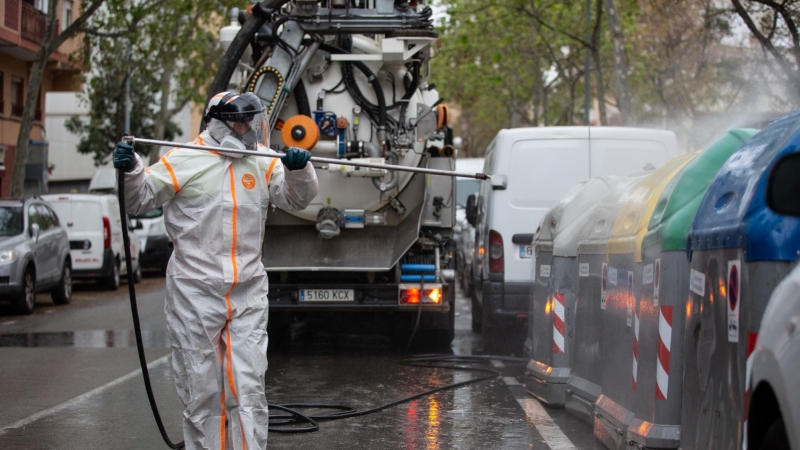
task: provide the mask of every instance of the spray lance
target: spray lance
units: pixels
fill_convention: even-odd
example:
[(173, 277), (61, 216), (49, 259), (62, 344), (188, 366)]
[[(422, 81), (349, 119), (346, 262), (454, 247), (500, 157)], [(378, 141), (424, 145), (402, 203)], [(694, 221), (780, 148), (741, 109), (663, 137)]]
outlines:
[[(391, 171), (400, 171), (466, 178), (471, 178), (481, 180), (488, 180), (490, 176), (483, 173), (461, 173), (453, 171), (396, 165), (383, 164), (349, 160), (318, 157), (312, 156), (308, 161), (313, 162), (337, 165), (343, 165), (367, 168), (381, 169)], [(269, 153), (262, 151), (239, 149), (235, 149), (228, 147), (217, 147), (178, 143), (173, 142), (139, 138), (132, 136), (124, 136), (122, 140), (132, 145), (138, 144), (185, 148), (206, 151), (212, 151), (271, 158), (279, 158), (285, 155), (281, 153)]]

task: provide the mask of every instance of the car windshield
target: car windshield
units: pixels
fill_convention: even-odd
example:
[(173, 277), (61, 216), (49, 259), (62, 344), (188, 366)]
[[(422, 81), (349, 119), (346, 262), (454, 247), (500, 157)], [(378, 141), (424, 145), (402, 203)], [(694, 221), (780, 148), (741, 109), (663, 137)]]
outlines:
[(159, 217), (163, 215), (163, 211), (161, 207), (154, 209), (143, 214), (135, 216), (131, 216), (131, 219), (148, 219), (155, 218)]
[(0, 236), (12, 236), (20, 234), (23, 232), (24, 223), (23, 216), (23, 208), (20, 206), (0, 206)]

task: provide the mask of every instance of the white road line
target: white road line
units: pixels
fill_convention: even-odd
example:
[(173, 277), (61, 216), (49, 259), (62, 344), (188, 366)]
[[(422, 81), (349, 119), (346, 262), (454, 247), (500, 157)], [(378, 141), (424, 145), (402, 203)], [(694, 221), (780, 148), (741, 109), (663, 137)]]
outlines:
[(3, 321), (2, 325), (11, 325), (17, 322), (16, 320), (12, 320), (4, 322)]
[[(108, 383), (60, 404), (34, 414), (30, 416), (0, 428), (0, 436), (5, 435), (9, 430), (20, 428), (43, 418), (59, 412), (65, 409), (76, 405), (96, 395), (138, 376), (141, 376), (141, 369), (136, 370)], [(156, 367), (163, 364), (168, 360), (170, 355), (166, 355), (150, 363), (146, 366), (151, 370)]]
[[(531, 423), (534, 425), (551, 450), (576, 450), (576, 448), (560, 428), (552, 419), (544, 408), (543, 408), (538, 400), (531, 398), (516, 399), (524, 410)], [(510, 386), (521, 385), (514, 377), (503, 377), (504, 382)]]
[(540, 404), (538, 400), (531, 398), (525, 399), (518, 399), (518, 401), (525, 411), (527, 415), (549, 447), (553, 450), (576, 450), (576, 448)]
[(501, 368), (505, 367), (505, 364), (501, 361), (492, 359), (490, 362), (494, 368)]

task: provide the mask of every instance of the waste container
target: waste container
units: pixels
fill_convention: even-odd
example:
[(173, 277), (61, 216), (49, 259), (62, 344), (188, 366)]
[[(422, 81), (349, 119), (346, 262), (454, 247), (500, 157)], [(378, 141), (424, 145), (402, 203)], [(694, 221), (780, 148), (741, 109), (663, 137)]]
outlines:
[(536, 266), (532, 274), (534, 281), (533, 298), (529, 313), (532, 319), (529, 328), (529, 339), (532, 344), (532, 354), (525, 373), (527, 392), (552, 406), (564, 406), (566, 383), (570, 375), (570, 362), (578, 275), (577, 250), (582, 225), (599, 201), (622, 179), (618, 177), (597, 177), (577, 185), (545, 215), (535, 247), (536, 257)]
[(597, 438), (610, 449), (625, 449), (627, 445), (626, 433), (633, 420), (633, 395), (639, 389), (647, 389), (655, 383), (655, 377), (649, 378), (647, 372), (640, 369), (638, 351), (640, 331), (638, 299), (642, 283), (642, 273), (641, 244), (653, 211), (662, 192), (673, 178), (698, 153), (690, 153), (673, 159), (637, 183), (630, 192), (616, 218), (607, 247), (607, 282), (606, 297), (601, 315), (604, 323), (601, 338), (602, 358), (601, 381), (602, 393), (595, 403), (594, 433)]
[(777, 214), (766, 205), (766, 182), (773, 165), (781, 156), (799, 151), (800, 143), (800, 112), (795, 112), (774, 121), (752, 138), (728, 159), (712, 182), (701, 203), (692, 225), (688, 240), (689, 284), (685, 309), (681, 437), (681, 448), (688, 450), (714, 448), (741, 449), (746, 439), (745, 430), (748, 377), (748, 359), (754, 347), (762, 317), (771, 292), (795, 264), (800, 250), (800, 222), (797, 218)]
[(686, 241), (694, 216), (711, 181), (728, 158), (758, 130), (748, 129), (733, 129), (724, 134), (684, 167), (665, 188), (657, 202), (642, 244), (643, 262), (638, 314), (640, 329), (638, 344), (638, 366), (641, 383), (633, 395), (633, 408), (634, 418), (628, 431), (627, 438), (629, 448), (678, 448), (680, 440), (680, 426), (684, 317), (682, 313), (688, 288), (689, 263), (686, 254)]
[(580, 228), (578, 240), (577, 257), (578, 275), (575, 313), (570, 360), (571, 370), (565, 392), (565, 406), (569, 412), (588, 423), (593, 425), (594, 415), (594, 403), (601, 394), (600, 375), (603, 363), (600, 340), (603, 330), (601, 302), (605, 300), (603, 277), (603, 270), (606, 266), (606, 248), (615, 219), (629, 192), (642, 177), (631, 177), (619, 181), (583, 220), (578, 221), (575, 226)]

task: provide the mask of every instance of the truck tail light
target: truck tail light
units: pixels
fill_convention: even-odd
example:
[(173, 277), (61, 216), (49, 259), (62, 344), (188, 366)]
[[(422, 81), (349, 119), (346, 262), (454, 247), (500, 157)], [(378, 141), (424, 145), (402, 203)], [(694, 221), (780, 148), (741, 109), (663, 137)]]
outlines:
[(504, 273), (504, 263), (503, 240), (499, 232), (490, 229), (489, 238), (489, 271), (492, 273)]
[(111, 234), (110, 221), (108, 217), (103, 217), (103, 230), (104, 248), (110, 248), (111, 244)]
[(423, 304), (440, 304), (442, 297), (442, 293), (440, 288), (428, 289), (422, 291), (418, 288), (403, 289), (401, 292), (400, 300), (402, 304), (419, 304), (421, 300)]

